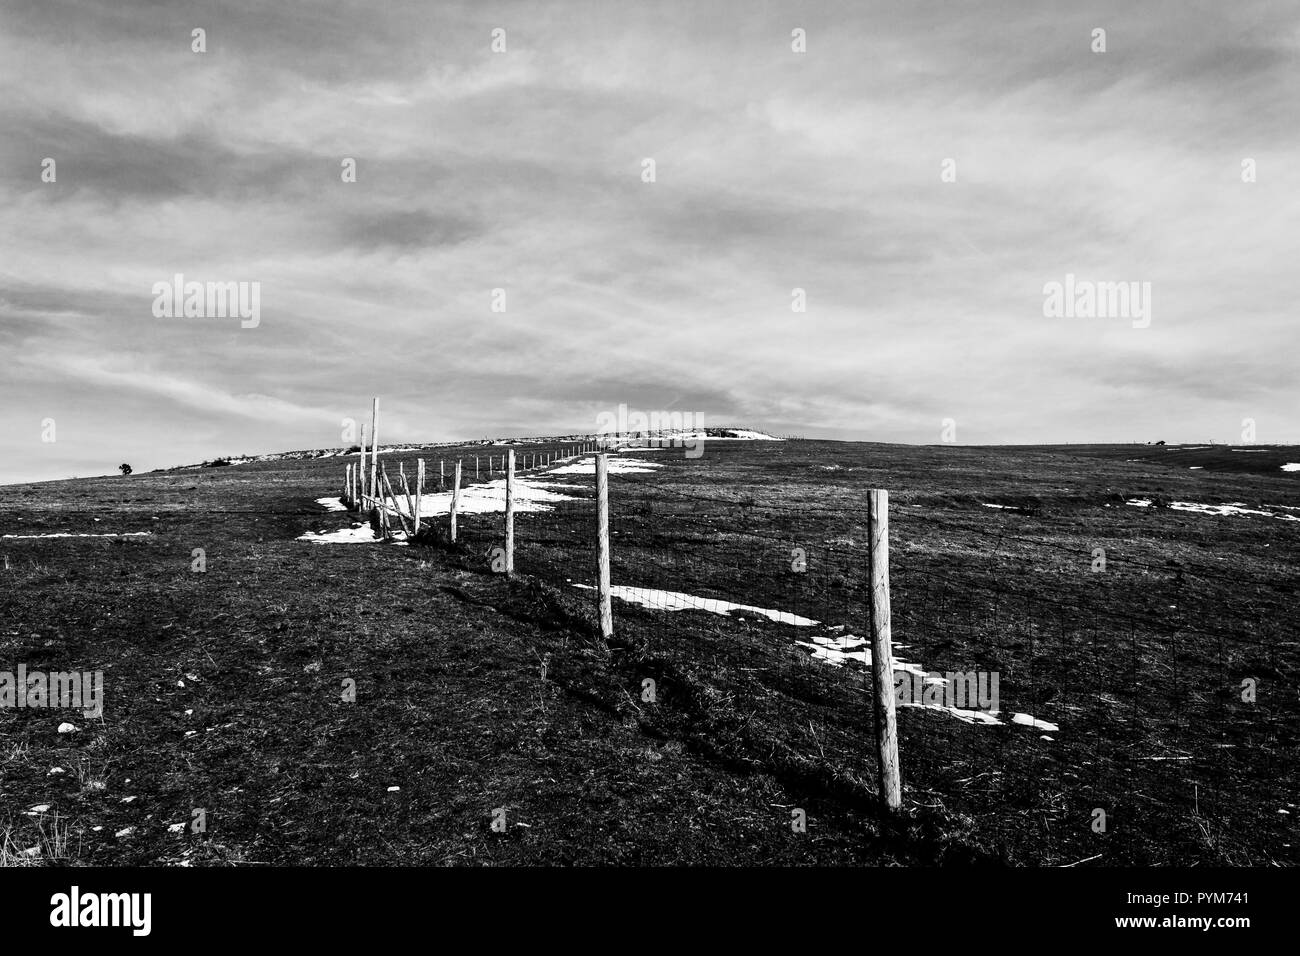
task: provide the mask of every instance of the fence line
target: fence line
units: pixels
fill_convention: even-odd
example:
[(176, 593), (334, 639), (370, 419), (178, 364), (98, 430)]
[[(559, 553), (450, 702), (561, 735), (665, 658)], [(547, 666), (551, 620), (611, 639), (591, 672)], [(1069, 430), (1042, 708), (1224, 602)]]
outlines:
[[(1054, 577), (1044, 594), (1041, 554), (1056, 543), (960, 522), (960, 516), (901, 506), (889, 517), (887, 492), (874, 490), (836, 506), (794, 501), (786, 484), (740, 488), (733, 496), (681, 486), (682, 461), (652, 474), (608, 465), (628, 443), (600, 436), (554, 449), (507, 450), (503, 458), (505, 513), (459, 510), (461, 490), (455, 490), (457, 537), (468, 560), (504, 544), (504, 572), (537, 577), (577, 597), (589, 588), (600, 634), (642, 642), (647, 666), (708, 683), (710, 706), (743, 700), (735, 732), (743, 738), (760, 727), (805, 725), (809, 733), (783, 746), (812, 756), (836, 779), (872, 778), (886, 806), (941, 804), (978, 819), (993, 844), (1033, 845), (1037, 862), (1068, 862), (1091, 857), (1101, 844), (1110, 863), (1186, 861), (1239, 844), (1263, 847), (1279, 821), (1239, 820), (1240, 808), (1280, 796), (1291, 773), (1271, 757), (1279, 711), (1235, 705), (1224, 687), (1249, 674), (1286, 675), (1294, 668), (1294, 642), (1261, 610), (1226, 641), (1219, 628), (1188, 614), (1174, 618), (1155, 601), (1112, 600), (1095, 579)], [(601, 461), (576, 493), (542, 511), (530, 497), (549, 486), (533, 479), (556, 463), (590, 459)], [(951, 674), (998, 675), (996, 708), (957, 706), (928, 681)], [(413, 515), (425, 491), (421, 478), (406, 505), (368, 500), (360, 467), (343, 479), (354, 511)], [(1110, 585), (1144, 595), (1142, 577), (1168, 570), (1139, 556), (1117, 553)], [(1200, 728), (1227, 713), (1232, 721), (1225, 740), (1207, 744)], [(1202, 585), (1229, 578), (1209, 564), (1195, 568)], [(451, 519), (421, 512), (413, 531)], [(885, 745), (891, 739), (909, 764), (905, 775)], [(905, 700), (899, 681), (921, 689), (921, 698)], [(437, 491), (446, 490), (442, 459)], [(935, 538), (943, 548), (914, 546)], [(498, 473), (488, 456), (488, 480)]]

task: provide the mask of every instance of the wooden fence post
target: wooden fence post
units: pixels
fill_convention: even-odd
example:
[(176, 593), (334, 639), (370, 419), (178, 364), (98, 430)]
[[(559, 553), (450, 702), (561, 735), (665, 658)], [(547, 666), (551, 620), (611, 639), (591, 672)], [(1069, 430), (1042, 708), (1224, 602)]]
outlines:
[(505, 467), (506, 476), (505, 481), (505, 571), (508, 577), (513, 574), (514, 566), (514, 509), (513, 494), (514, 472), (514, 451), (509, 451), (506, 456)]
[(403, 532), (409, 537), (411, 533), (408, 526), (406, 518), (403, 514), (402, 510), (394, 492), (386, 472), (386, 467), (381, 472), (382, 484), (388, 501), (391, 501), (392, 507), (397, 516), (398, 520)]
[(362, 506), (368, 494), (368, 488), (366, 480), (366, 447), (366, 425), (362, 423), (357, 467), (358, 473), (358, 482)]
[(425, 463), (423, 457), (417, 460), (417, 491), (415, 501), (415, 507), (414, 518), (417, 534), (419, 533), (421, 521), (422, 500), (425, 478)]
[(442, 491), (446, 487), (444, 461), (440, 459), (439, 464), (439, 491)]
[(874, 711), (879, 767), (879, 786), (882, 799), (888, 811), (896, 810), (901, 804), (901, 785), (897, 738), (891, 630), (888, 540), (888, 490), (874, 489), (868, 491), (868, 543), (870, 596), (869, 600), (874, 688)]
[(457, 539), (457, 515), (461, 483), (462, 467), (462, 461), (458, 458), (455, 463), (453, 491), (450, 508), (450, 542), (455, 543)]
[(376, 497), (383, 497), (379, 490), (377, 481), (378, 453), (378, 413), (379, 401), (378, 397), (374, 397), (372, 403), (371, 448), (371, 456), (370, 479), (371, 493)]
[(407, 513), (412, 519), (412, 526), (411, 535), (419, 533), (419, 526), (417, 518), (418, 512), (417, 506), (413, 500), (408, 482), (403, 470), (400, 476), (403, 491), (407, 506)]
[(609, 526), (607, 457), (601, 454), (596, 461), (597, 511), (598, 556), (597, 568), (598, 580), (598, 608), (602, 637), (608, 640), (613, 636), (611, 601)]
[(475, 456), (475, 481), (479, 480), (480, 476), (479, 463), (479, 456)]

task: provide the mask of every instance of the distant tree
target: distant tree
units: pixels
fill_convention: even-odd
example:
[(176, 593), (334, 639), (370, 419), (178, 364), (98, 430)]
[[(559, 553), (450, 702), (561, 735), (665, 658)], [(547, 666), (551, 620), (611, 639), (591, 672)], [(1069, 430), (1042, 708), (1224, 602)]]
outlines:
[(1163, 440), (1159, 440), (1155, 443), (1158, 445), (1164, 445), (1167, 443)]
[(128, 463), (124, 463), (118, 466), (124, 477), (132, 473), (132, 468)]

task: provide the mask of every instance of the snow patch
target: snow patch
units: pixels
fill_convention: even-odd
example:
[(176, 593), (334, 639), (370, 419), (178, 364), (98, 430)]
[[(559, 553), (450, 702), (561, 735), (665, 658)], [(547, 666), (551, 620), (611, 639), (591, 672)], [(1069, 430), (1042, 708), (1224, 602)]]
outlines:
[[(1231, 515), (1252, 515), (1268, 517), (1288, 521), (1300, 521), (1300, 517), (1292, 515), (1247, 508), (1237, 504), (1213, 505), (1181, 501), (1170, 502), (1169, 508), (1173, 510), (1224, 516)], [(1149, 499), (1128, 499), (1125, 504), (1137, 507), (1150, 507), (1153, 502)]]
[(338, 529), (334, 531), (306, 532), (298, 537), (297, 540), (323, 544), (375, 543), (381, 540), (375, 536), (369, 524), (357, 523), (348, 528)]
[(131, 532), (129, 533), (58, 533), (36, 534), (10, 534), (0, 535), (0, 538), (10, 539), (71, 538), (75, 537), (88, 538), (109, 537), (151, 536), (153, 532)]
[[(728, 615), (733, 611), (741, 611), (767, 618), (776, 622), (799, 626), (813, 626), (819, 622), (789, 612), (767, 609), (716, 599), (699, 597), (679, 592), (633, 587), (611, 586), (611, 595), (629, 603), (634, 603), (650, 609), (667, 611), (700, 610), (721, 615)], [(592, 585), (577, 584), (573, 586), (585, 589), (593, 589)]]
[[(790, 612), (760, 608), (719, 599), (699, 597), (681, 592), (611, 585), (611, 596), (651, 609), (668, 611), (699, 610), (722, 615), (737, 611), (758, 615), (773, 621), (801, 627), (818, 626), (820, 622)], [(872, 655), (866, 639), (850, 634), (838, 635), (810, 635), (808, 640), (796, 640), (795, 644), (809, 649), (812, 658), (832, 666), (841, 666), (848, 661), (855, 661), (866, 666), (872, 664)], [(959, 708), (955, 706), (929, 703), (901, 702), (899, 706), (941, 711), (967, 723), (989, 726), (1003, 725), (998, 712)], [(929, 684), (945, 684), (945, 679), (932, 677), (917, 664), (905, 661), (895, 656), (892, 669), (921, 677)], [(1018, 712), (1012, 716), (1012, 723), (1052, 732), (1060, 730), (1057, 725)], [(586, 590), (594, 590), (594, 586), (575, 582), (572, 586)], [(828, 630), (843, 630), (843, 624)], [(895, 649), (906, 646), (898, 644)]]
[[(649, 473), (664, 466), (660, 463), (631, 458), (619, 458), (607, 459), (607, 469), (609, 474), (626, 474)], [(546, 474), (560, 475), (575, 474), (595, 475), (595, 457), (577, 461), (549, 469)], [(651, 449), (637, 449), (638, 452)]]

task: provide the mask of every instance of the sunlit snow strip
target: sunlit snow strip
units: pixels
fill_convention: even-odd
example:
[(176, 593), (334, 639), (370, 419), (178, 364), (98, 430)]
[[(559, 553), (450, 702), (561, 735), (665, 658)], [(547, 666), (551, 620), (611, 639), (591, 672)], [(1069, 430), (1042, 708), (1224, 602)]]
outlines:
[(1052, 723), (1034, 718), (1030, 715), (1022, 713), (1015, 713), (1012, 718), (1012, 723), (1050, 732), (1057, 732), (1060, 728)]
[(338, 497), (333, 498), (324, 498), (316, 499), (316, 503), (324, 507), (327, 511), (336, 512), (343, 512), (348, 510)]
[(967, 723), (994, 726), (1002, 725), (1003, 721), (998, 717), (999, 711), (985, 711), (964, 709), (949, 705), (906, 702), (898, 702), (897, 706), (940, 711)]
[(379, 543), (382, 539), (376, 537), (371, 527), (367, 522), (332, 531), (307, 532), (299, 536), (297, 540), (323, 544)]
[(10, 534), (0, 535), (0, 538), (9, 539), (34, 539), (57, 538), (94, 538), (105, 537), (109, 538), (152, 535), (152, 532), (131, 532), (127, 533), (56, 533), (34, 534)]
[(1286, 463), (1280, 466), (1281, 470), (1288, 472), (1300, 471), (1300, 463)]
[[(674, 611), (701, 610), (725, 616), (732, 611), (741, 611), (765, 617), (776, 622), (799, 626), (814, 626), (820, 622), (788, 612), (735, 603), (719, 599), (699, 597), (683, 593), (653, 589), (621, 586), (611, 586), (611, 595), (629, 603), (634, 603), (652, 610)], [(577, 588), (592, 589), (592, 585), (574, 584)]]
[[(607, 469), (609, 474), (621, 474), (648, 473), (663, 467), (660, 463), (630, 458), (608, 458)], [(595, 458), (591, 457), (546, 470), (545, 474), (552, 475), (586, 474), (595, 475)], [(652, 449), (636, 449), (642, 451)]]
[[(1288, 521), (1300, 521), (1300, 517), (1246, 508), (1236, 504), (1213, 505), (1180, 501), (1170, 502), (1169, 508), (1173, 510), (1224, 516), (1231, 515), (1252, 515), (1263, 516)], [(1150, 507), (1153, 502), (1149, 499), (1128, 499), (1125, 504), (1137, 507)]]
[(732, 438), (743, 440), (783, 441), (783, 439), (756, 431), (744, 429), (730, 429)]

